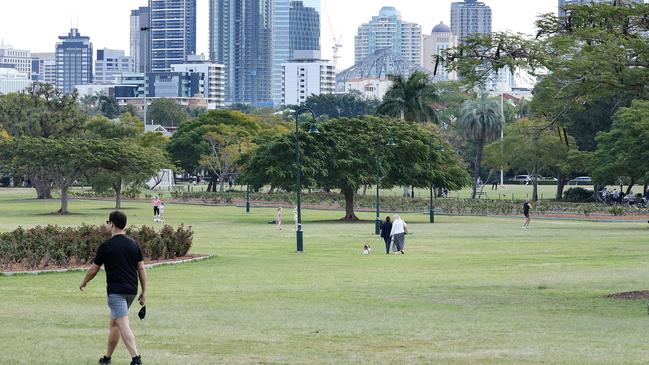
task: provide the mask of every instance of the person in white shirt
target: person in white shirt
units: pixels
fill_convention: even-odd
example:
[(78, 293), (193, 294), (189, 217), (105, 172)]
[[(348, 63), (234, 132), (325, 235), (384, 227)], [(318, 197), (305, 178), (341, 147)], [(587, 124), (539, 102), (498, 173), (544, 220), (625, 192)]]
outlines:
[(403, 219), (399, 215), (395, 215), (390, 235), (392, 237), (394, 254), (399, 254), (397, 253), (405, 254), (404, 250), (405, 240), (405, 236), (408, 232), (407, 225)]

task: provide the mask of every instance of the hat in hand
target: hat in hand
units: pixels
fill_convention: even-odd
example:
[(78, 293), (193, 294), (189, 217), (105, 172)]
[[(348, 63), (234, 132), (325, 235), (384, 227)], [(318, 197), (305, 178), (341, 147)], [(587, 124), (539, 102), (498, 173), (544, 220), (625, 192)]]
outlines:
[(145, 318), (146, 314), (146, 306), (142, 306), (138, 313), (138, 317), (142, 320)]

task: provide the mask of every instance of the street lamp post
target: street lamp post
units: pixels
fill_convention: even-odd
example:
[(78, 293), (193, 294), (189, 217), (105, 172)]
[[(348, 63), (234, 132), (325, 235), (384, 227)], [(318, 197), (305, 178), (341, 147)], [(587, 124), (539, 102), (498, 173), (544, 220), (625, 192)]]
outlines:
[(303, 113), (310, 113), (312, 116), (312, 122), (308, 132), (311, 134), (319, 134), (315, 122), (315, 114), (310, 108), (304, 108), (298, 110), (295, 114), (295, 128), (296, 150), (296, 183), (297, 223), (296, 238), (297, 252), (300, 253), (304, 252), (303, 245), (303, 236), (301, 218), (301, 165), (300, 156), (299, 133), (299, 116)]
[[(433, 182), (431, 178), (431, 182), (429, 188), (430, 193), (429, 202), (429, 222), (431, 223), (435, 223), (435, 209), (433, 201)], [(429, 141), (429, 169), (432, 173), (433, 167), (433, 142), (432, 137)]]
[[(381, 230), (380, 207), (380, 138), (380, 134), (381, 130), (379, 128), (376, 135), (376, 207), (375, 230), (375, 234), (379, 235)], [(392, 136), (389, 136), (387, 146), (394, 146), (396, 145)]]

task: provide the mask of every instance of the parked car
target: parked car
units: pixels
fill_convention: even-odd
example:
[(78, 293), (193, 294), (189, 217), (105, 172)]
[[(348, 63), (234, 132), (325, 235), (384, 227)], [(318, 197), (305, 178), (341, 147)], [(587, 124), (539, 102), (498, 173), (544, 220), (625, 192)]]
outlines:
[(575, 185), (587, 185), (592, 184), (592, 178), (587, 176), (580, 176), (582, 177), (577, 177), (568, 181), (568, 185), (574, 184)]
[(516, 182), (526, 182), (531, 181), (531, 179), (530, 175), (516, 175), (515, 177), (511, 179), (511, 181)]

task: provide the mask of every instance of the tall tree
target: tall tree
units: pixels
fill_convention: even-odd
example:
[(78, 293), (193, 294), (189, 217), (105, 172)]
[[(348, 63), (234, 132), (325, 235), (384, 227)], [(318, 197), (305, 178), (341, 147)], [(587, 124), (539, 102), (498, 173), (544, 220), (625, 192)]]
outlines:
[(439, 99), (438, 93), (436, 88), (425, 72), (416, 71), (406, 79), (402, 75), (391, 76), (392, 86), (385, 95), (382, 102), (377, 109), (378, 113), (389, 116), (403, 119), (410, 122), (438, 122), (439, 119), (433, 106)]
[(68, 189), (85, 174), (115, 160), (119, 152), (107, 143), (102, 141), (85, 139), (74, 137), (51, 138), (33, 137), (19, 137), (0, 144), (0, 154), (4, 163), (16, 173), (43, 176), (54, 182), (61, 191), (61, 205), (58, 213), (63, 214), (68, 214)]
[[(0, 96), (0, 125), (12, 136), (16, 137), (27, 136), (48, 138), (53, 137), (61, 137), (76, 136), (80, 134), (85, 123), (87, 116), (82, 110), (78, 102), (78, 96), (75, 92), (71, 94), (63, 94), (51, 85), (37, 82), (28, 88), (26, 93), (12, 93)], [(33, 186), (36, 190), (38, 199), (51, 199), (51, 181), (45, 176), (38, 174), (36, 169), (28, 176)]]
[(473, 177), (472, 198), (475, 199), (477, 191), (484, 146), (488, 143), (497, 139), (500, 135), (503, 126), (502, 117), (500, 110), (500, 105), (494, 100), (483, 94), (480, 98), (473, 100), (466, 101), (461, 109), (458, 121), (458, 128), (463, 134), (465, 138), (472, 141), (475, 145), (475, 156), (473, 160)]
[[(493, 168), (499, 168), (503, 166), (507, 166), (517, 172), (524, 173), (532, 177), (532, 197), (534, 201), (538, 200), (538, 176), (548, 174), (555, 174), (559, 171), (566, 173), (571, 170), (569, 155), (574, 148), (567, 147), (563, 140), (563, 136), (557, 133), (556, 129), (548, 128), (544, 120), (534, 120), (524, 119), (507, 125), (503, 140), (490, 144), (485, 149), (485, 162)], [(567, 137), (572, 141), (574, 147), (574, 139)]]
[[(443, 188), (457, 189), (470, 184), (470, 178), (460, 160), (451, 147), (441, 142), (437, 132), (424, 129), (422, 126), (388, 118), (363, 117), (352, 119), (334, 119), (322, 124), (318, 135), (304, 134), (304, 127), (300, 132), (300, 146), (302, 158), (301, 170), (305, 187), (338, 188), (345, 197), (346, 204), (344, 220), (357, 220), (354, 210), (354, 200), (356, 192), (361, 186), (376, 184), (376, 147), (380, 147), (380, 183), (382, 188), (389, 188), (399, 185), (427, 187), (432, 183)], [(294, 192), (296, 171), (295, 158), (295, 134), (286, 134), (277, 136), (258, 147), (246, 160), (244, 168), (243, 181), (255, 188), (269, 185)], [(389, 135), (393, 136), (397, 143), (395, 147), (385, 147)], [(435, 149), (432, 156), (428, 147), (431, 141), (437, 146), (443, 145), (444, 149)], [(432, 170), (428, 167), (432, 157), (435, 163)], [(380, 138), (377, 142), (377, 131)]]
[(379, 102), (376, 100), (364, 98), (360, 93), (348, 93), (346, 94), (328, 94), (312, 95), (308, 97), (302, 106), (313, 110), (316, 116), (326, 115), (332, 118), (339, 118), (343, 117), (352, 118), (365, 115), (374, 115)]
[(147, 122), (161, 125), (165, 127), (177, 127), (179, 126), (188, 119), (188, 114), (174, 100), (165, 98), (154, 100), (148, 109)]

